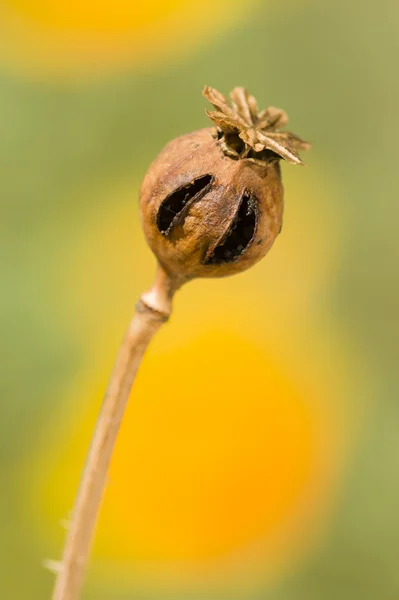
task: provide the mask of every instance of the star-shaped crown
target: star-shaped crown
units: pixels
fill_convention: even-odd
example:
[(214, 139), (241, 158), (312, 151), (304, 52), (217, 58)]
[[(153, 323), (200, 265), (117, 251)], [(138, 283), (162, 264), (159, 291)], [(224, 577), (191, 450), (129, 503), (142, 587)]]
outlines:
[(311, 145), (289, 131), (280, 131), (288, 123), (288, 117), (285, 111), (271, 106), (259, 112), (258, 106), (255, 98), (243, 87), (235, 87), (230, 94), (231, 105), (226, 97), (212, 87), (206, 86), (203, 91), (203, 95), (209, 100), (216, 110), (211, 112), (206, 109), (206, 113), (217, 126), (220, 144), (225, 154), (235, 159), (244, 159), (263, 164), (281, 158), (292, 164), (304, 165), (297, 151), (310, 149)]

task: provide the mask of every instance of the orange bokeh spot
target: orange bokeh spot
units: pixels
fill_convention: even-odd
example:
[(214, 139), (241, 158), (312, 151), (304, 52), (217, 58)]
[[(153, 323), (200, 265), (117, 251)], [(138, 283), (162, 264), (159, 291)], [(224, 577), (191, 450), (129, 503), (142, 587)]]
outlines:
[[(150, 0), (143, 2), (132, 0), (95, 0), (59, 2), (55, 0), (5, 0), (2, 4), (2, 17), (0, 23), (0, 62), (8, 66), (17, 66), (31, 73), (49, 76), (61, 75), (78, 76), (102, 75), (119, 68), (131, 66), (135, 67), (163, 62), (172, 56), (186, 59), (188, 49), (205, 46), (211, 35), (219, 34), (245, 13), (243, 4), (237, 0), (200, 0)], [(249, 0), (245, 5), (245, 10), (254, 1)]]
[(166, 354), (149, 355), (141, 370), (122, 428), (110, 472), (110, 481), (101, 515), (97, 551), (108, 556), (154, 563), (180, 563), (178, 575), (182, 575), (182, 563), (189, 570), (197, 563), (216, 563), (261, 543), (278, 554), (278, 538), (291, 528), (298, 512), (302, 513), (304, 499), (312, 506), (314, 487), (324, 487), (326, 463), (320, 435), (328, 426), (304, 390), (299, 390), (275, 368), (269, 356), (254, 343), (231, 333), (209, 331), (185, 346)]
[(17, 16), (50, 29), (90, 32), (95, 32), (110, 35), (114, 33), (136, 32), (172, 15), (185, 11), (186, 0), (151, 0), (147, 2), (136, 2), (132, 0), (88, 0), (84, 1), (76, 0), (70, 0), (66, 3), (52, 0), (5, 0), (4, 4), (9, 6)]

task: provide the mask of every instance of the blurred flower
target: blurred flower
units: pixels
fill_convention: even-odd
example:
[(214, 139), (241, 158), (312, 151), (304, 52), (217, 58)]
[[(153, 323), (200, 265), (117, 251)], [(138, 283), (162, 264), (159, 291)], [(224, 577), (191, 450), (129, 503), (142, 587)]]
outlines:
[(3, 0), (0, 25), (0, 60), (7, 65), (20, 65), (30, 72), (48, 75), (61, 74), (80, 75), (103, 74), (118, 67), (125, 67), (163, 62), (173, 55), (186, 61), (188, 49), (207, 45), (210, 36), (218, 35), (244, 14), (252, 0), (244, 4), (236, 0), (201, 0), (150, 0), (146, 2), (131, 0), (71, 0), (67, 3), (50, 0)]
[[(116, 448), (95, 545), (95, 556), (127, 566), (133, 580), (151, 589), (160, 585), (171, 589), (183, 583), (241, 586), (271, 577), (314, 543), (334, 496), (345, 453), (349, 418), (344, 400), (355, 374), (348, 372), (342, 336), (322, 300), (322, 291), (333, 277), (338, 260), (339, 237), (330, 203), (304, 175), (298, 192), (298, 170), (294, 189), (287, 169), (287, 208), (283, 233), (267, 259), (243, 275), (224, 280), (191, 282), (178, 295), (171, 323), (163, 329), (151, 347), (138, 377)], [(113, 202), (83, 229), (74, 244), (75, 257), (69, 255), (61, 269), (64, 289), (70, 289), (69, 305), (75, 305), (74, 322), (81, 340), (87, 338), (86, 367), (68, 392), (60, 416), (47, 423), (33, 476), (36, 481), (38, 471), (44, 474), (43, 485), (35, 499), (35, 518), (54, 535), (56, 524), (71, 506), (79, 473), (116, 346), (115, 330), (121, 331), (133, 300), (150, 280), (154, 262), (139, 230), (129, 188), (118, 203)], [(116, 323), (103, 323), (106, 311), (115, 315)]]

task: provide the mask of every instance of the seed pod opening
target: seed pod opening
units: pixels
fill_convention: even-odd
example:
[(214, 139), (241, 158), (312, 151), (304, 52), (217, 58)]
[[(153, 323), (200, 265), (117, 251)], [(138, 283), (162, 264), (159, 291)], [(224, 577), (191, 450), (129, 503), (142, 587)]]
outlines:
[(223, 237), (218, 243), (215, 248), (205, 259), (204, 264), (219, 264), (232, 262), (242, 255), (254, 239), (257, 222), (257, 212), (258, 208), (256, 199), (246, 190), (243, 195), (236, 214), (229, 228)]
[(172, 192), (161, 204), (157, 216), (157, 225), (160, 232), (165, 235), (169, 234), (173, 226), (184, 217), (191, 203), (199, 199), (208, 191), (213, 178), (212, 175), (207, 174), (197, 178), (188, 184), (181, 187)]

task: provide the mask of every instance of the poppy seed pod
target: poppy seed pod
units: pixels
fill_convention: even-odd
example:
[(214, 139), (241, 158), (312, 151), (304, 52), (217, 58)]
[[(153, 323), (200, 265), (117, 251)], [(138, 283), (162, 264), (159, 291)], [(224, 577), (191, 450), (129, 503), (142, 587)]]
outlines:
[(146, 238), (164, 271), (171, 277), (181, 282), (197, 277), (222, 277), (245, 270), (260, 260), (269, 250), (282, 227), (283, 207), (283, 189), (279, 162), (281, 158), (293, 164), (303, 164), (296, 150), (309, 148), (309, 144), (289, 132), (279, 130), (287, 124), (287, 114), (282, 110), (272, 107), (259, 112), (256, 101), (244, 88), (235, 88), (230, 95), (232, 104), (221, 94), (212, 88), (205, 86), (204, 95), (213, 105), (216, 111), (206, 111), (216, 126), (203, 129), (181, 136), (168, 143), (152, 164), (145, 177), (140, 190), (141, 217)]

